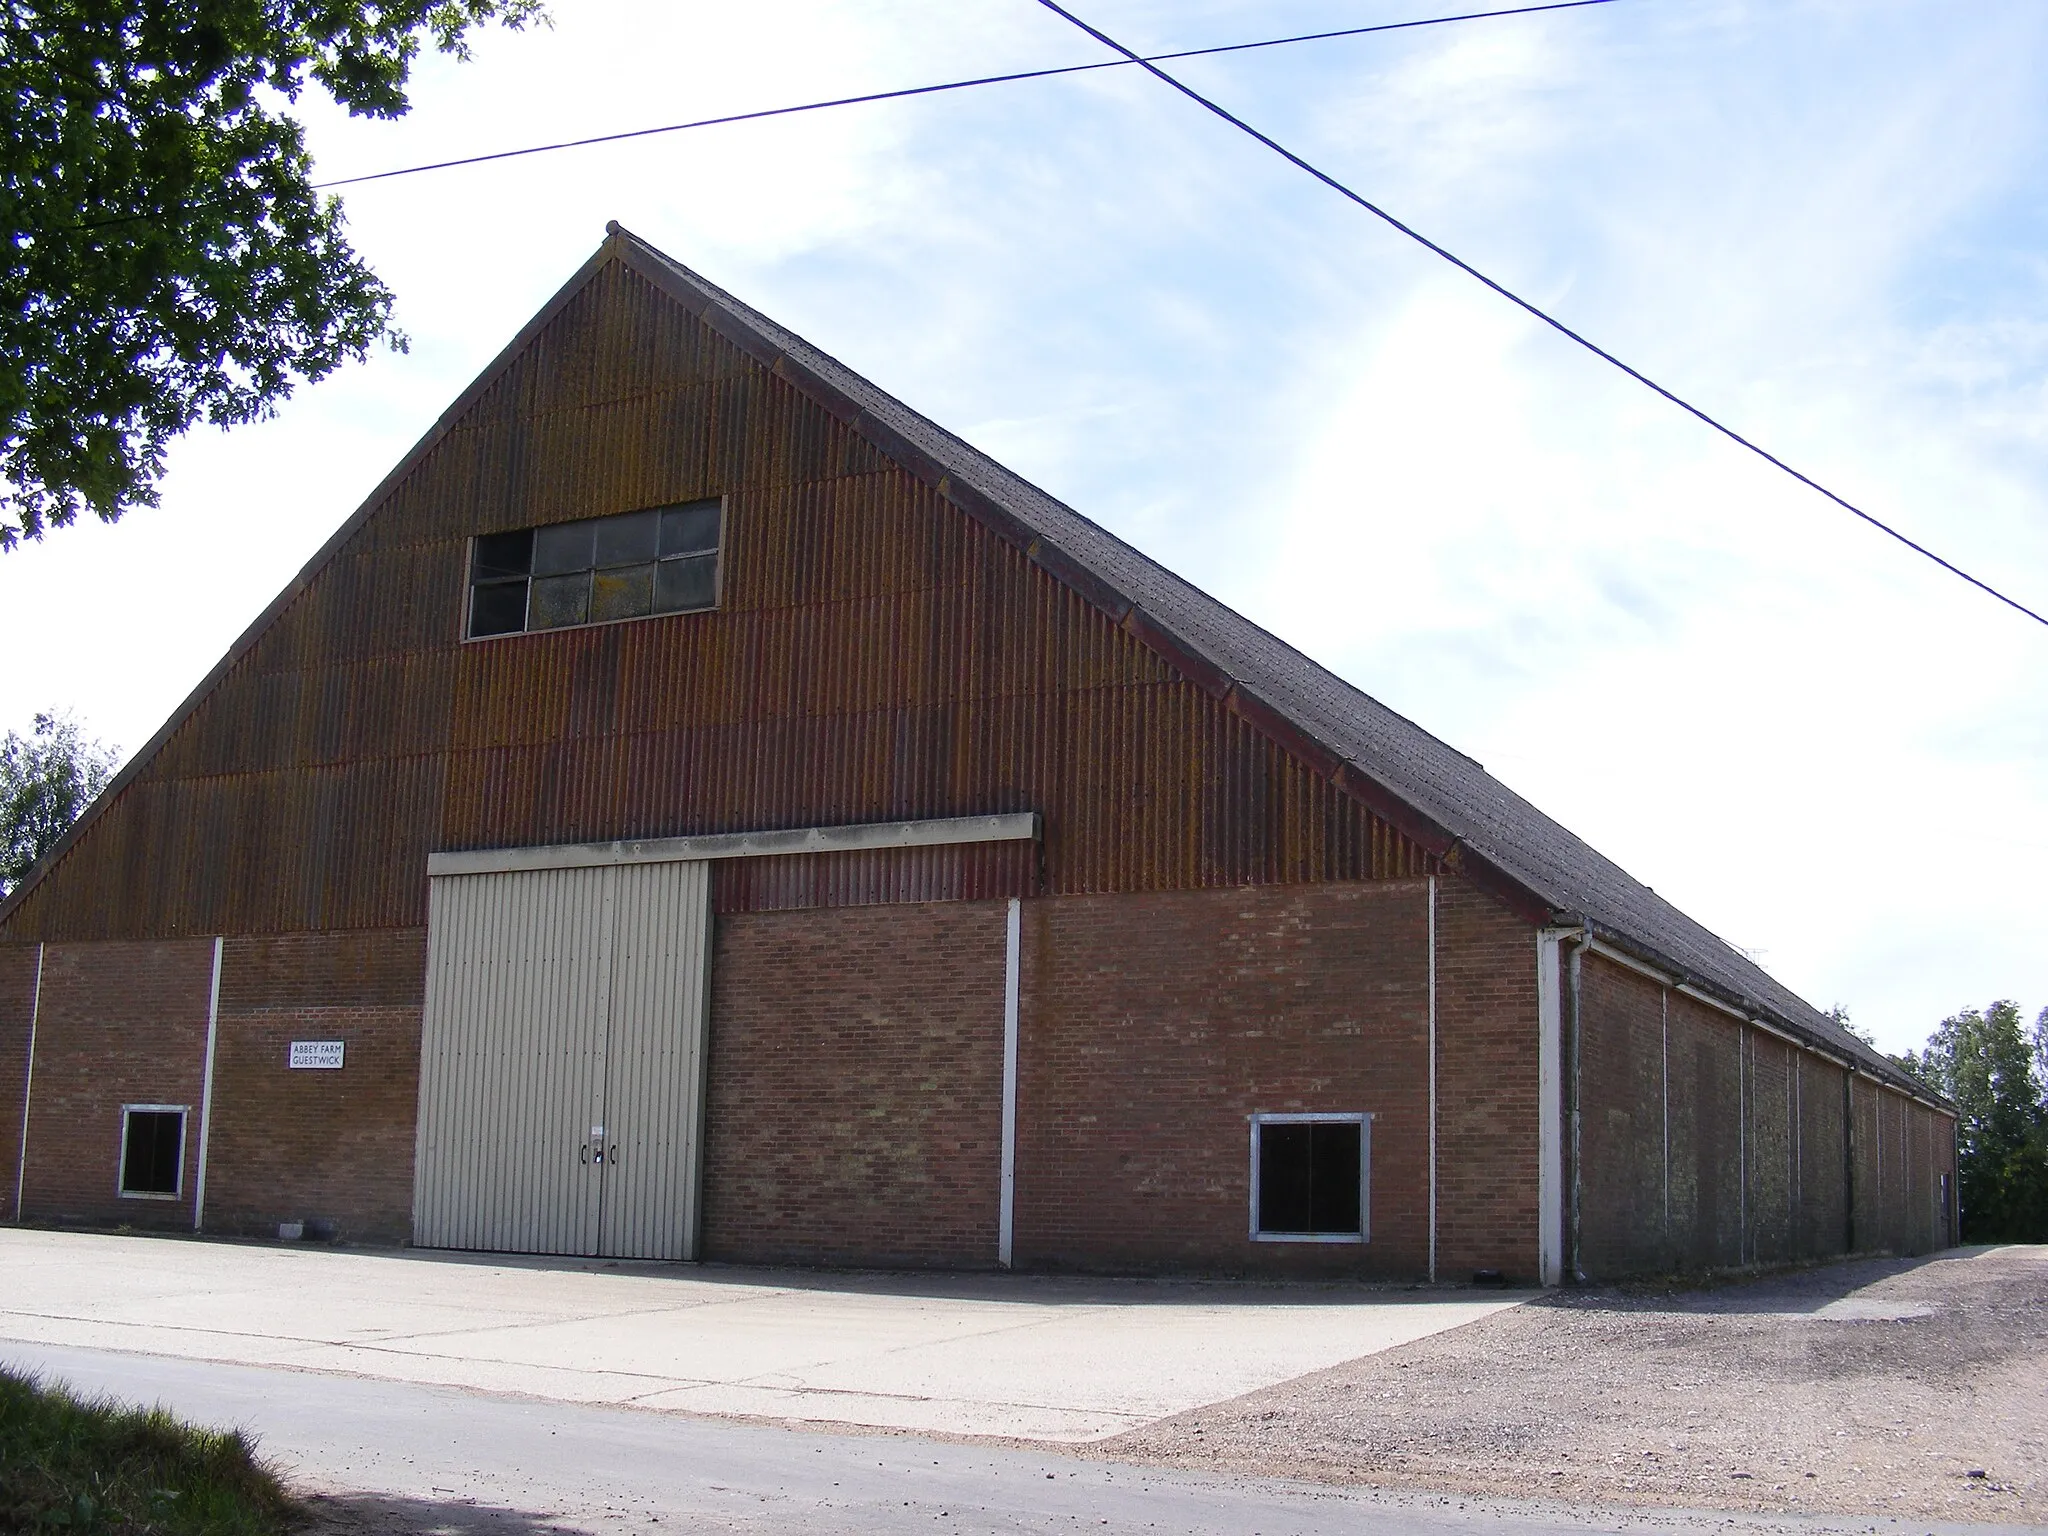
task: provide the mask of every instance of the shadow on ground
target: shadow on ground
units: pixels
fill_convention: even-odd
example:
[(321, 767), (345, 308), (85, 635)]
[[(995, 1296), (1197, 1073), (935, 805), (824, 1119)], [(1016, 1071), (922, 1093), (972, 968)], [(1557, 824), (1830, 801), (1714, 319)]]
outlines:
[(299, 1529), (303, 1536), (425, 1536), (565, 1536), (585, 1530), (583, 1525), (563, 1523), (555, 1516), (489, 1506), (462, 1500), (428, 1500), (379, 1494), (353, 1493), (311, 1496), (305, 1500), (306, 1521)]
[(1940, 1272), (1936, 1267), (1971, 1263), (1997, 1250), (1976, 1245), (1917, 1257), (1884, 1256), (1844, 1261), (1836, 1260), (1756, 1275), (1687, 1276), (1547, 1292), (1530, 1303), (1536, 1307), (1580, 1311), (1658, 1312), (1704, 1315), (1775, 1317), (1897, 1318), (1924, 1315), (1924, 1310), (1896, 1310), (1902, 1304), (1866, 1298), (1860, 1294), (1885, 1282), (1927, 1270), (1922, 1279), (1935, 1280)]

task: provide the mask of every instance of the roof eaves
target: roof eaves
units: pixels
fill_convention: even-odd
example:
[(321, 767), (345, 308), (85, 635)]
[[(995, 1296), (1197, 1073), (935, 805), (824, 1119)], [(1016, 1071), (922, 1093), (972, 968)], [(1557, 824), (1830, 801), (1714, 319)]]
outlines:
[(1795, 1038), (1802, 1045), (1950, 1115), (1958, 1114), (1955, 1103), (1937, 1090), (1915, 1078), (1865, 1042), (1818, 1014), (1814, 1019), (1794, 1018), (1786, 1009), (1732, 987), (1687, 965), (1627, 932), (1580, 914), (1574, 921), (1603, 944), (1620, 951), (1669, 978), (1669, 983), (1718, 1003), (1721, 1007)]
[[(639, 257), (630, 264), (736, 344), (813, 397), (915, 476), (998, 533), (1165, 658), (1193, 682), (1350, 791), (1446, 865), (1474, 876), (1531, 921), (1573, 921), (1574, 899), (1504, 846), (1497, 828), (1457, 827), (1467, 820), (1414, 780), (1429, 773), (1427, 762), (1410, 762), (1405, 777), (1367, 760), (1315, 722), (1322, 709), (1274, 696), (1262, 681), (1245, 675), (1200, 639), (1013, 508), (1009, 497), (1053, 508), (1089, 541), (1104, 541), (1118, 563), (1146, 573), (1156, 585), (1225, 612), (1223, 605), (967, 444), (655, 248), (613, 225)], [(1823, 1028), (1661, 953), (1658, 961), (1695, 987), (1730, 1002), (1923, 1099), (1930, 1092), (1847, 1032)], [(1486, 782), (1494, 817), (1536, 813), (1468, 755), (1354, 689), (1284, 643), (1256, 631), (1294, 662), (1398, 724), (1429, 752), (1440, 752)], [(1659, 947), (1603, 920), (1599, 929), (1634, 950), (1657, 952)], [(1643, 888), (1678, 928), (1724, 943)], [(936, 448), (918, 440), (882, 411), (897, 412)], [(1612, 862), (1555, 827), (1603, 868)], [(876, 400), (857, 398), (861, 387), (874, 392)], [(1639, 887), (1617, 868), (1612, 876)], [(1249, 632), (1257, 627), (1231, 613)], [(846, 385), (828, 375), (843, 371)]]

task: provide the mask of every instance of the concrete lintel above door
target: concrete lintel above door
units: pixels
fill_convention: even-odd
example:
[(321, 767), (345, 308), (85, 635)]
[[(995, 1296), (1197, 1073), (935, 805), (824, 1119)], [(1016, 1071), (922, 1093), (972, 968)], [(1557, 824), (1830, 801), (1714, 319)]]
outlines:
[(1002, 841), (1035, 840), (1040, 834), (1040, 818), (1036, 811), (985, 816), (776, 830), (620, 842), (441, 852), (429, 856), (428, 872), (431, 877), (474, 875), (523, 870), (586, 868), (651, 863), (915, 847)]

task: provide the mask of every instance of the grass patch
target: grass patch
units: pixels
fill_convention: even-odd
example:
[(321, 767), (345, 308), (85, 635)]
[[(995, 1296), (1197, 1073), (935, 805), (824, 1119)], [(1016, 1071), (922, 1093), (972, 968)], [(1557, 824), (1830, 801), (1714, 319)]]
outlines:
[(90, 1532), (123, 1536), (279, 1536), (295, 1524), (296, 1506), (275, 1476), (255, 1458), (253, 1444), (238, 1431), (221, 1432), (189, 1426), (162, 1408), (136, 1409), (109, 1402), (79, 1399), (60, 1385), (47, 1385), (31, 1375), (0, 1368), (0, 1532)]

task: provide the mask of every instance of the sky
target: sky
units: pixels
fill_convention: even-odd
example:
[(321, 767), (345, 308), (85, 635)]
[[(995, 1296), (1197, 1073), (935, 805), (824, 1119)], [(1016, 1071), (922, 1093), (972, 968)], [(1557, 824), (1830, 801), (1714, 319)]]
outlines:
[[(0, 555), (0, 601), (16, 662), (0, 672), (0, 729), (58, 707), (127, 752), (145, 743), (250, 621), (619, 220), (1457, 747), (1823, 1008), (1840, 1004), (1888, 1050), (1917, 1046), (1944, 1015), (2002, 997), (2048, 1003), (2048, 635), (1739, 449), (1143, 74), (1127, 68), (725, 127), (359, 185), (343, 193), (352, 240), (391, 286), (409, 343), (302, 390), (267, 423), (188, 437), (171, 453), (161, 506)], [(1612, 4), (1186, 61), (1186, 79), (1415, 227), (1843, 495), (2040, 610), (2048, 604), (2048, 8), (2028, 0), (1616, 0)], [(551, 0), (552, 28), (478, 36), (471, 60), (425, 60), (403, 120), (353, 121), (311, 95), (301, 104), (320, 175), (337, 177), (589, 134), (1102, 56), (1100, 47), (1032, 0)], [(1145, 52), (1448, 14), (1427, 0), (1088, 0), (1087, 20)]]

